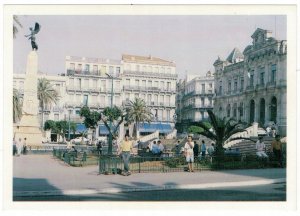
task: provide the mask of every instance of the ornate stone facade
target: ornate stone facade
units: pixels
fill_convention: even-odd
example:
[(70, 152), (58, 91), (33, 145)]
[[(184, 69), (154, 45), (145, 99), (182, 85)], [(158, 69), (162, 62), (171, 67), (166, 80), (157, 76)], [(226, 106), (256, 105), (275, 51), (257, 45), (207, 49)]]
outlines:
[(252, 35), (253, 42), (244, 49), (243, 54), (236, 48), (230, 54), (226, 60), (221, 60), (220, 57), (214, 62), (215, 72), (215, 99), (214, 110), (217, 115), (221, 117), (231, 117), (249, 123), (257, 122), (263, 127), (274, 123), (278, 128), (281, 135), (286, 135), (286, 68), (287, 42), (284, 40), (277, 40), (272, 37), (272, 32), (258, 28)]

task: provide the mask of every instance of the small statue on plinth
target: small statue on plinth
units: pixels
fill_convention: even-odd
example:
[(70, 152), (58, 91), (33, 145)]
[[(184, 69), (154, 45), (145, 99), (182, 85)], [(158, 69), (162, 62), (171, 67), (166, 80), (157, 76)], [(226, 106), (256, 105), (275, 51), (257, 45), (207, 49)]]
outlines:
[(32, 50), (35, 51), (33, 50), (38, 50), (38, 47), (35, 41), (35, 35), (39, 32), (41, 28), (40, 24), (36, 22), (35, 25), (34, 29), (32, 28), (30, 28), (28, 29), (32, 32), (28, 35), (25, 35), (25, 37), (28, 37), (28, 41), (30, 38), (31, 42)]

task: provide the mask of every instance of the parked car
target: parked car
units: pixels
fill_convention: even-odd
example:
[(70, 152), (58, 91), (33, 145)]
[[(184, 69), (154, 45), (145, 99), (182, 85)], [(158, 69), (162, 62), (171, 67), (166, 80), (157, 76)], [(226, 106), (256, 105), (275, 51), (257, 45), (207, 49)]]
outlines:
[(76, 138), (71, 140), (71, 144), (81, 144), (83, 140), (83, 144), (88, 144), (89, 141), (90, 140), (84, 137), (78, 137)]

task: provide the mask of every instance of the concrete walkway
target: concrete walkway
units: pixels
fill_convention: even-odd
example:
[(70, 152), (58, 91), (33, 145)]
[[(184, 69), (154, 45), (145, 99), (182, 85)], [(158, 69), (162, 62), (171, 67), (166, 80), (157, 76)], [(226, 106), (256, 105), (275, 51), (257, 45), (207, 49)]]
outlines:
[(279, 168), (273, 169), (228, 170), (224, 171), (205, 171), (192, 173), (186, 172), (158, 173), (134, 173), (130, 176), (112, 175), (98, 175), (98, 166), (74, 167), (70, 167), (59, 160), (54, 158), (50, 155), (21, 155), (23, 156), (13, 158), (13, 192), (14, 196), (28, 196), (51, 195), (85, 195), (103, 193), (115, 193), (133, 191), (162, 190), (179, 189), (195, 189), (244, 186), (269, 184), (282, 182), (286, 182), (286, 169)]

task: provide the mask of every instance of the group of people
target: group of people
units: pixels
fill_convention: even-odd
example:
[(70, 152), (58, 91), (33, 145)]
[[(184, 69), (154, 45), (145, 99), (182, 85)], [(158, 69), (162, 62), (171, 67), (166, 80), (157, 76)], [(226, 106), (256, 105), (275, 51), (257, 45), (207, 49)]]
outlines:
[[(214, 148), (214, 143), (212, 143), (207, 149), (207, 147), (204, 140), (201, 141), (201, 145), (199, 148), (199, 144), (195, 141), (193, 141), (194, 145), (193, 149), (194, 157), (199, 157), (204, 158), (206, 154), (206, 151), (210, 157), (213, 153), (215, 149)], [(182, 153), (184, 153), (184, 147), (180, 148), (180, 140), (178, 140), (175, 146), (175, 152), (176, 156), (178, 156)], [(200, 156), (199, 153), (199, 152), (201, 152)]]
[[(118, 153), (122, 158), (124, 165), (124, 170), (123, 175), (127, 176), (131, 174), (129, 166), (129, 163), (132, 150), (136, 143), (129, 139), (129, 135), (126, 133), (124, 140), (120, 144), (118, 148)], [(188, 172), (194, 172), (194, 164), (193, 166), (195, 156), (197, 157), (199, 153), (199, 145), (192, 140), (192, 136), (188, 136), (187, 142), (185, 144), (183, 148), (183, 152), (185, 157), (188, 164)], [(275, 139), (272, 143), (272, 150), (274, 154), (281, 166), (282, 166), (282, 144), (280, 141), (280, 137), (278, 134)], [(154, 140), (148, 147), (152, 153), (156, 154), (163, 153), (164, 147), (159, 139), (156, 144)], [(261, 136), (256, 144), (257, 156), (262, 157), (268, 157), (265, 151), (266, 148)], [(203, 140), (200, 148), (201, 152), (201, 158), (206, 156), (206, 150), (211, 157), (215, 151), (214, 147), (214, 143), (207, 148), (204, 140)], [(179, 154), (179, 146), (180, 142), (179, 139), (175, 147), (175, 152)], [(99, 151), (101, 148), (101, 142), (97, 147), (99, 146)], [(139, 141), (136, 142), (139, 143)]]
[[(188, 136), (187, 142), (185, 144), (183, 148), (183, 152), (185, 157), (186, 157), (186, 161), (188, 164), (188, 171), (190, 172), (194, 172), (194, 168), (193, 165), (194, 161), (194, 157), (198, 157), (199, 155), (199, 145), (195, 142), (192, 140), (192, 136)], [(201, 158), (204, 158), (206, 154), (206, 150), (210, 156), (212, 156), (214, 151), (214, 144), (211, 145), (207, 148), (204, 140), (202, 140), (201, 147), (200, 146), (201, 154)], [(178, 141), (177, 146), (179, 146), (179, 142)]]
[(13, 143), (13, 155), (19, 156), (23, 153), (24, 154), (26, 154), (27, 150), (27, 146), (26, 141), (28, 139), (24, 138), (23, 142), (21, 138), (20, 138), (16, 140), (14, 138)]
[[(282, 167), (283, 167), (282, 154), (282, 143), (280, 140), (280, 135), (276, 135), (275, 138), (276, 139), (272, 141), (271, 146), (271, 153), (272, 151), (274, 155), (277, 160), (279, 165)], [(264, 141), (263, 143), (263, 138), (261, 135), (256, 143), (256, 155), (259, 157), (264, 158), (268, 158), (268, 156), (266, 153), (266, 147)]]
[(150, 142), (147, 148), (155, 155), (160, 155), (164, 150), (164, 146), (159, 139), (156, 143), (155, 139), (153, 142)]
[(266, 129), (266, 134), (267, 136), (275, 138), (277, 134), (276, 128), (274, 124), (273, 126), (268, 126)]

